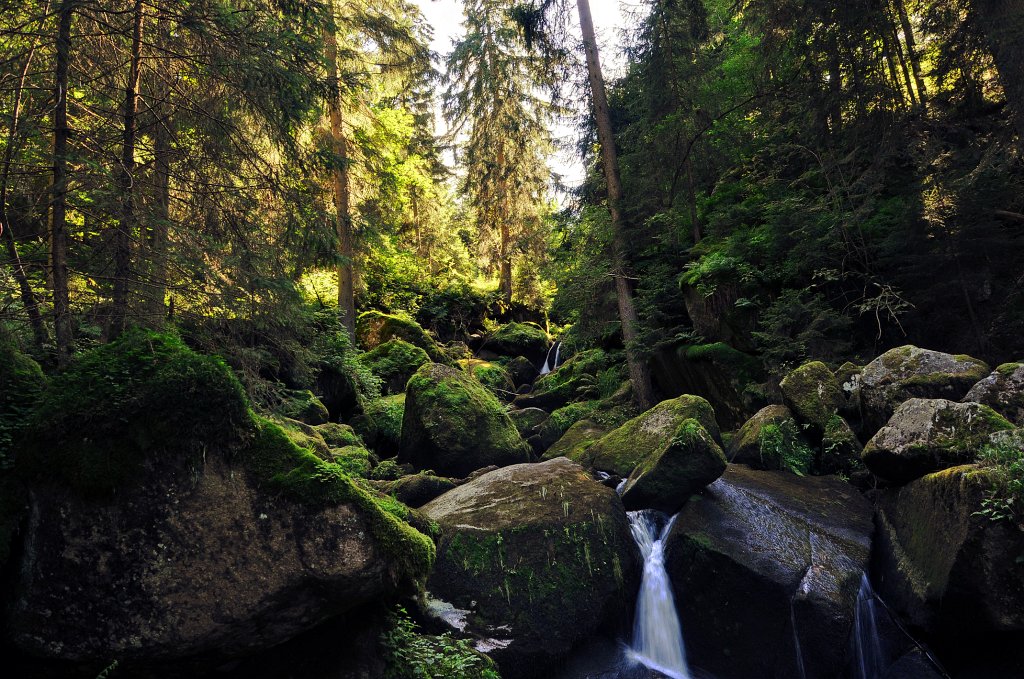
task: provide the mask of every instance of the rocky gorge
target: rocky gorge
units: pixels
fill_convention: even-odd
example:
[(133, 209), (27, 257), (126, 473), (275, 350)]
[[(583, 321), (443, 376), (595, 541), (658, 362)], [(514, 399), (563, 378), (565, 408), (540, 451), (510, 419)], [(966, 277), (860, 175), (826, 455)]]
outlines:
[[(311, 392), (290, 392), (276, 412), (255, 412), (229, 367), (171, 335), (135, 331), (86, 355), (68, 371), (46, 378), (30, 359), (8, 348), (2, 357), (5, 403), (33, 404), (12, 417), (17, 464), (0, 477), (5, 651), (16, 676), (93, 677), (114, 666), (119, 676), (285, 676), (318, 678), (396, 676), (395, 665), (426, 668), (420, 676), (509, 677), (711, 676), (716, 677), (1015, 677), (1024, 670), (1024, 540), (1019, 511), (1024, 435), (1024, 363), (989, 367), (979, 360), (907, 346), (888, 351), (863, 366), (807, 363), (780, 380), (776, 399), (728, 431), (705, 396), (682, 392), (641, 413), (615, 355), (600, 348), (577, 352), (542, 376), (549, 336), (534, 324), (512, 323), (463, 347), (442, 346), (410, 320), (374, 312), (359, 318), (360, 359), (385, 385), (380, 398), (360, 403), (337, 377)], [(651, 668), (621, 649), (630, 643), (638, 594), (650, 566), (631, 529), (631, 512), (657, 511), (666, 519), (658, 550), (681, 627), (688, 670)], [(869, 600), (876, 653), (867, 673), (861, 639)]]

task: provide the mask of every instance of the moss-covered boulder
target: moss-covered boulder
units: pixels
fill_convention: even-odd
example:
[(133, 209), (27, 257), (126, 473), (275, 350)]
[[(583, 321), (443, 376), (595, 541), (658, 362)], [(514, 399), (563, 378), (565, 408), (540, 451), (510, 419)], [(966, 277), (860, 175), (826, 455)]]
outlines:
[(311, 425), (317, 425), (327, 423), (330, 418), (328, 410), (324, 404), (309, 390), (286, 390), (282, 395), (281, 401), (274, 409), (275, 414)]
[(1019, 426), (1024, 426), (1024, 363), (1007, 363), (999, 366), (991, 374), (974, 385), (963, 399), (966, 402), (977, 402), (988, 406)]
[(745, 464), (756, 468), (767, 469), (779, 469), (770, 458), (769, 451), (762, 451), (762, 444), (768, 437), (764, 433), (765, 427), (770, 426), (780, 427), (787, 422), (796, 427), (796, 422), (791, 411), (784, 405), (771, 405), (760, 410), (747, 420), (730, 440), (726, 452), (729, 462)]
[(341, 469), (308, 449), (296, 446), (276, 424), (252, 417), (239, 382), (221, 361), (194, 353), (173, 336), (131, 331), (116, 342), (82, 355), (72, 368), (53, 380), (33, 418), (20, 464), (33, 485), (27, 539), (31, 546), (16, 576), (7, 624), (8, 640), (29, 655), (101, 669), (116, 657), (126, 673), (146, 675), (144, 668), (164, 669), (180, 661), (209, 670), (231, 659), (284, 642), (329, 618), (383, 596), (392, 596), (430, 571), (434, 554), (433, 543), (402, 520), (408, 509), (363, 488)]
[(448, 604), (448, 611), (461, 613), (463, 633), (476, 638), (477, 649), (486, 649), (500, 665), (503, 677), (549, 676), (550, 665), (608, 621), (630, 613), (640, 573), (639, 558), (622, 504), (615, 492), (594, 481), (581, 467), (563, 458), (537, 464), (510, 466), (484, 475), (445, 494), (423, 507), (422, 512), (441, 527), (437, 564), (426, 586), (432, 597)]
[(928, 473), (974, 461), (976, 454), (995, 432), (1013, 429), (1013, 425), (986, 406), (975, 403), (958, 403), (942, 399), (915, 399), (906, 402), (899, 407), (890, 420), (864, 447), (862, 459), (872, 473), (891, 482), (906, 483)]
[(994, 633), (1024, 632), (1024, 533), (1012, 520), (998, 519), (985, 507), (994, 483), (992, 471), (971, 465), (954, 467), (925, 476), (901, 488), (885, 491), (878, 500), (876, 515), (879, 533), (876, 543), (879, 591), (885, 601), (915, 627), (939, 633), (957, 643), (1008, 643), (1008, 638), (1000, 642)]
[(541, 377), (534, 383), (534, 388), (530, 393), (517, 397), (515, 401), (519, 408), (537, 407), (550, 411), (560, 408), (574, 400), (594, 399), (599, 396), (598, 377), (615, 367), (613, 357), (601, 349), (595, 349), (578, 353), (570, 358), (556, 370)]
[(717, 443), (722, 440), (712, 407), (704, 398), (690, 395), (684, 395), (674, 399), (664, 401), (646, 412), (632, 419), (603, 437), (586, 451), (586, 467), (627, 478), (636, 467), (652, 451), (666, 450), (683, 422), (689, 419), (695, 419)]
[(867, 569), (873, 526), (870, 505), (855, 488), (834, 478), (798, 476), (778, 471), (758, 471), (732, 464), (723, 476), (682, 509), (666, 541), (665, 564), (678, 598), (677, 604), (690, 662), (717, 677), (845, 677), (848, 645), (862, 573)]
[(313, 427), (314, 431), (322, 438), (329, 448), (340, 448), (348, 446), (362, 446), (363, 442), (358, 435), (350, 425), (337, 423), (327, 423)]
[(489, 352), (502, 356), (512, 357), (521, 356), (527, 359), (534, 365), (539, 365), (544, 359), (548, 351), (549, 341), (548, 334), (539, 326), (530, 322), (521, 323), (513, 322), (502, 326), (487, 338), (482, 348)]
[(394, 456), (400, 448), (406, 401), (406, 394), (403, 393), (372, 400), (365, 404), (363, 414), (353, 419), (352, 428), (359, 435), (366, 445), (384, 457)]
[(516, 409), (509, 411), (509, 415), (520, 434), (524, 439), (536, 433), (538, 428), (543, 422), (549, 418), (550, 414), (542, 409), (536, 408), (525, 408), (523, 409)]
[(425, 351), (419, 347), (401, 339), (393, 338), (360, 355), (358, 360), (370, 369), (375, 376), (381, 379), (384, 392), (388, 394), (404, 393), (407, 381), (416, 371), (419, 367), (431, 360)]
[(457, 477), (465, 476), (477, 469), (493, 464), (501, 466), (529, 460), (529, 446), (523, 441), (504, 408), (495, 396), (462, 370), (436, 364), (428, 364), (420, 369), (408, 384), (400, 447), (399, 460), (410, 463), (420, 469), (431, 469), (440, 474)]
[(908, 345), (888, 351), (865, 366), (859, 377), (859, 389), (863, 431), (862, 435), (867, 438), (884, 426), (902, 403), (911, 398), (939, 398), (959, 401), (970, 388), (989, 373), (989, 368), (984, 362), (965, 355), (952, 355)]
[(383, 492), (394, 497), (400, 502), (410, 507), (419, 508), (441, 495), (455, 488), (458, 484), (456, 480), (445, 477), (440, 477), (428, 472), (420, 472), (416, 474), (402, 476), (396, 480), (376, 483), (376, 487)]
[(780, 384), (784, 401), (799, 422), (809, 425), (814, 432), (816, 438), (822, 435), (828, 421), (844, 403), (844, 396), (839, 382), (829, 368), (819, 360), (805, 364), (794, 370), (785, 377)]
[(542, 448), (547, 449), (563, 436), (573, 424), (584, 419), (590, 418), (603, 408), (600, 401), (592, 400), (570, 403), (553, 411), (550, 416), (538, 428), (537, 433), (540, 437)]
[(504, 365), (517, 388), (523, 385), (532, 384), (539, 374), (539, 370), (529, 359), (524, 356), (515, 356), (504, 360)]
[(672, 515), (693, 495), (720, 477), (727, 467), (726, 458), (718, 443), (697, 419), (690, 418), (683, 421), (663, 446), (649, 451), (632, 472), (628, 478), (622, 492), (623, 504), (630, 510), (652, 508)]
[(848, 421), (838, 414), (834, 414), (826, 423), (820, 449), (820, 453), (816, 462), (816, 473), (823, 474), (840, 474), (848, 477), (864, 470), (862, 459), (863, 447)]
[(490, 391), (502, 400), (509, 401), (515, 396), (515, 385), (508, 371), (498, 363), (474, 359), (459, 360), (459, 365)]
[(375, 310), (362, 313), (358, 316), (356, 326), (356, 337), (359, 344), (363, 349), (370, 351), (393, 339), (402, 340), (423, 350), (429, 357), (431, 361), (449, 365), (454, 363), (447, 355), (416, 321), (406, 315), (388, 314)]
[(609, 427), (587, 419), (576, 422), (570, 426), (566, 432), (553, 444), (545, 452), (541, 459), (548, 460), (559, 457), (565, 457), (582, 464), (586, 462), (586, 451), (609, 431)]

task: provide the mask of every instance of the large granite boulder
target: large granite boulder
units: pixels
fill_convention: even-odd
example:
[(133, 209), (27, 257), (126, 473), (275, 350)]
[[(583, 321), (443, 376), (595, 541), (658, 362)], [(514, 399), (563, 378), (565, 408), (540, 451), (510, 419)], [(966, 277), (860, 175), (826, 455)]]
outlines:
[(422, 367), (409, 382), (407, 390), (399, 456), (399, 462), (408, 462), (420, 469), (431, 469), (442, 476), (463, 477), (478, 469), (492, 464), (501, 466), (529, 461), (529, 447), (522, 439), (501, 403), (475, 379), (461, 370), (437, 364), (429, 364)]
[(798, 426), (789, 408), (783, 405), (770, 405), (760, 410), (747, 420), (730, 441), (726, 453), (729, 462), (748, 465), (756, 468), (771, 469), (779, 468), (771, 450), (766, 449), (766, 442), (772, 438), (774, 430), (788, 429), (799, 431)]
[(610, 429), (606, 426), (588, 419), (584, 419), (572, 424), (561, 437), (545, 451), (541, 459), (548, 460), (560, 457), (565, 457), (582, 464), (586, 462), (586, 450), (606, 434)]
[(887, 602), (915, 627), (944, 633), (948, 638), (959, 639), (1024, 631), (1024, 533), (1015, 522), (999, 518), (985, 508), (995, 484), (994, 470), (967, 464), (930, 474), (902, 487), (883, 492), (877, 504), (877, 588)]
[(432, 542), (399, 518), (406, 510), (366, 489), (318, 451), (298, 446), (275, 424), (252, 417), (239, 382), (221, 361), (194, 353), (172, 336), (138, 331), (86, 354), (52, 383), (34, 414), (19, 459), (20, 471), (30, 483), (30, 507), (20, 564), (12, 587), (6, 630), (8, 641), (31, 656), (101, 668), (116, 657), (126, 672), (187, 662), (206, 668), (283, 642), (331, 617), (383, 596), (393, 595), (430, 571), (434, 550)]
[(988, 406), (1019, 426), (1024, 426), (1024, 363), (1009, 363), (998, 366), (991, 374), (974, 385), (963, 399), (966, 402), (977, 402)]
[(663, 445), (649, 451), (631, 473), (622, 489), (623, 504), (630, 510), (651, 508), (673, 515), (692, 495), (720, 477), (727, 467), (725, 455), (719, 445), (698, 420), (690, 418), (683, 421), (676, 429), (673, 436)]
[(406, 405), (406, 393), (401, 393), (372, 400), (364, 404), (363, 413), (352, 420), (352, 427), (369, 447), (384, 457), (394, 456), (400, 448)]
[(940, 398), (952, 400), (960, 400), (973, 385), (989, 373), (989, 368), (984, 362), (965, 355), (952, 355), (907, 345), (888, 351), (865, 366), (858, 379), (863, 431), (864, 438), (871, 436), (886, 423), (901, 404), (911, 398)]
[(603, 437), (587, 449), (585, 465), (593, 469), (628, 478), (633, 471), (650, 453), (668, 448), (681, 425), (687, 420), (693, 419), (717, 442), (721, 441), (720, 433), (712, 407), (704, 398), (690, 395), (684, 395), (677, 398), (661, 402), (653, 408), (632, 419)]
[(780, 383), (784, 401), (799, 421), (808, 425), (818, 437), (822, 436), (829, 420), (845, 402), (845, 397), (839, 381), (828, 367), (820, 361), (814, 361), (803, 365), (789, 373)]
[(388, 314), (375, 310), (362, 313), (358, 316), (356, 326), (356, 338), (362, 348), (369, 351), (393, 339), (400, 339), (423, 350), (434, 363), (452, 364), (451, 360), (437, 344), (416, 321), (406, 315)]
[(539, 325), (527, 322), (523, 323), (513, 322), (502, 326), (487, 338), (482, 348), (485, 352), (489, 352), (499, 356), (514, 357), (521, 356), (526, 358), (534, 365), (539, 366), (544, 360), (549, 348), (549, 341), (547, 333)]
[(858, 591), (869, 556), (872, 530), (871, 505), (852, 487), (834, 478), (796, 476), (785, 472), (758, 471), (732, 464), (723, 476), (682, 509), (666, 541), (666, 565), (674, 587), (690, 663), (722, 679), (758, 677), (842, 677), (846, 662)]
[(580, 466), (564, 458), (541, 463), (515, 465), (490, 472), (443, 495), (421, 508), (424, 515), (439, 524), (441, 532), (436, 566), (427, 584), (433, 608), (498, 662), (504, 677), (548, 676), (550, 663), (562, 657), (606, 622), (630, 614), (640, 576), (639, 555), (621, 502), (615, 492), (592, 480)]
[(431, 360), (426, 351), (404, 340), (395, 337), (360, 355), (358, 360), (382, 381), (385, 394), (399, 394), (404, 393), (407, 381), (420, 367)]
[(978, 451), (995, 432), (1013, 429), (1013, 425), (986, 406), (975, 403), (958, 403), (941, 399), (927, 399), (915, 398), (907, 401), (898, 408), (887, 425), (877, 432), (864, 448), (862, 456), (864, 462), (872, 473), (891, 482), (905, 483), (931, 472), (973, 461)]

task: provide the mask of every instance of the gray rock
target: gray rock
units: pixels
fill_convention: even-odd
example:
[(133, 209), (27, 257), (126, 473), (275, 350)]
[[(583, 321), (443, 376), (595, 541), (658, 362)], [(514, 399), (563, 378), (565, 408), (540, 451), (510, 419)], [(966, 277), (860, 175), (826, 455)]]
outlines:
[(869, 470), (878, 476), (891, 482), (904, 483), (932, 472), (973, 461), (977, 452), (989, 439), (992, 434), (1013, 428), (1011, 424), (988, 407), (975, 403), (958, 403), (942, 399), (929, 399), (913, 398), (902, 404), (889, 421), (865, 446), (862, 457)]
[(886, 423), (902, 402), (912, 398), (942, 398), (952, 400), (960, 400), (976, 382), (988, 374), (989, 368), (984, 362), (965, 355), (956, 356), (907, 345), (888, 351), (865, 366), (860, 376), (860, 397), (864, 437), (872, 435)]
[(981, 403), (990, 407), (1019, 426), (1024, 426), (1024, 363), (1010, 363), (1001, 365), (987, 377), (976, 383), (962, 400)]

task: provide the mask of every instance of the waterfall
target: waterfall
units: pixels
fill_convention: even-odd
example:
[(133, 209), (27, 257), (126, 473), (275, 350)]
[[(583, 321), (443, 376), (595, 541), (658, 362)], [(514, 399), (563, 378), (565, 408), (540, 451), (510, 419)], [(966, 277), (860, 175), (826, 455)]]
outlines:
[(628, 512), (631, 531), (644, 559), (644, 568), (641, 587), (637, 602), (632, 644), (628, 653), (631, 659), (674, 679), (689, 679), (690, 675), (686, 663), (683, 641), (671, 584), (664, 564), (664, 542), (676, 518), (666, 520), (665, 515), (653, 509)]
[[(540, 371), (540, 375), (545, 375), (558, 368), (560, 357), (560, 350), (561, 342), (556, 340), (549, 349), (543, 366)], [(553, 359), (552, 358), (552, 353), (554, 354)]]
[(887, 663), (883, 653), (881, 639), (878, 628), (878, 601), (866, 573), (862, 575), (861, 585), (858, 593), (854, 616), (854, 648), (857, 667), (857, 679), (877, 679), (881, 677)]

